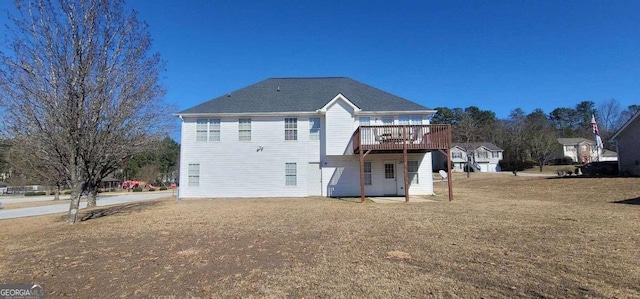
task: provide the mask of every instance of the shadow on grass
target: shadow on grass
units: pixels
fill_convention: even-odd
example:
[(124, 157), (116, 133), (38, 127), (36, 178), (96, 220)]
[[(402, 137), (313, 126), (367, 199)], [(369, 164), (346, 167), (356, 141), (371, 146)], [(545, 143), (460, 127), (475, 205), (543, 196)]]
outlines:
[(140, 212), (144, 209), (147, 209), (161, 204), (161, 201), (144, 201), (142, 202), (137, 202), (119, 205), (110, 206), (102, 208), (95, 208), (86, 212), (80, 216), (80, 221), (86, 221), (114, 215), (125, 215), (129, 214), (133, 212)]
[(569, 176), (558, 176), (545, 178), (550, 180), (573, 179), (581, 179), (600, 178), (604, 179), (609, 178), (620, 178), (620, 176), (606, 175), (594, 176), (596, 175), (573, 175)]
[(640, 205), (640, 197), (636, 198), (623, 200), (615, 201), (611, 202), (613, 203), (622, 204), (639, 205)]

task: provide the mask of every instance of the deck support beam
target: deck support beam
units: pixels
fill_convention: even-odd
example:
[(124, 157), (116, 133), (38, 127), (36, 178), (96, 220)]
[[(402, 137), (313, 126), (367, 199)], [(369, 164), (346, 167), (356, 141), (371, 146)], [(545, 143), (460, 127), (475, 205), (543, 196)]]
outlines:
[(403, 126), (403, 152), (404, 174), (404, 178), (405, 202), (408, 203), (409, 201), (409, 186), (408, 167), (408, 163), (407, 144), (408, 140), (407, 131), (407, 127)]
[(365, 156), (371, 152), (371, 150), (369, 150), (365, 153), (363, 153), (362, 148), (359, 152), (360, 172), (360, 185), (361, 201), (359, 202), (363, 203), (365, 199), (365, 191), (364, 172), (364, 160)]

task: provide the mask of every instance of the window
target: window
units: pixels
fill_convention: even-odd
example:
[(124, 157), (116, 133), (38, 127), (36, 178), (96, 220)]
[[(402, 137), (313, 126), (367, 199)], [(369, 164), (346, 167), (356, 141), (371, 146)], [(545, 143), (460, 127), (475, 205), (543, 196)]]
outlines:
[(251, 139), (251, 119), (239, 119), (238, 123), (239, 133), (239, 141), (250, 141)]
[(414, 185), (419, 184), (419, 178), (418, 171), (419, 165), (418, 161), (406, 161), (408, 162), (408, 166), (407, 170), (410, 184)]
[(197, 119), (196, 124), (196, 141), (220, 141), (220, 119)]
[(386, 163), (385, 166), (385, 178), (387, 179), (391, 179), (395, 178), (394, 165), (395, 164)]
[(486, 158), (484, 159), (488, 158), (488, 153), (485, 151), (478, 151), (477, 154), (478, 158)]
[(286, 163), (285, 166), (285, 185), (288, 186), (296, 186), (297, 184), (297, 170), (296, 163)]
[(372, 185), (372, 165), (370, 161), (365, 161), (364, 164), (364, 184), (367, 185)]
[(188, 167), (188, 186), (191, 187), (198, 187), (199, 185), (199, 173), (200, 165), (198, 164), (189, 164)]
[(455, 152), (452, 152), (452, 158), (457, 158), (462, 159), (463, 157), (462, 152), (457, 151), (453, 151)]
[(320, 140), (320, 118), (310, 118), (309, 121), (309, 139), (312, 140)]
[(382, 119), (381, 117), (382, 124), (385, 125), (393, 125), (394, 123), (394, 119), (391, 117), (383, 117)]
[(420, 116), (411, 116), (410, 119), (410, 124), (413, 125), (421, 125), (422, 123), (422, 117)]
[(297, 118), (285, 118), (285, 140), (297, 140)]
[(496, 151), (492, 152), (492, 158), (500, 158), (500, 153), (498, 152), (494, 152)]
[(371, 121), (370, 122), (370, 117), (360, 117), (359, 120), (359, 125), (362, 126), (369, 126)]
[(398, 116), (398, 121), (400, 125), (409, 125), (409, 117), (407, 116), (400, 116), (399, 118)]

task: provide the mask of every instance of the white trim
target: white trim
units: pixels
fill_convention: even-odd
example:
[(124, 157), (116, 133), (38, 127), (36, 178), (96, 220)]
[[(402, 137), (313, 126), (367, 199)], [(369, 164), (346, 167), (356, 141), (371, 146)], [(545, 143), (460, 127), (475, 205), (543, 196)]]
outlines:
[(321, 108), (316, 111), (319, 112), (325, 113), (329, 107), (333, 105), (336, 101), (341, 100), (343, 101), (353, 109), (356, 114), (362, 110), (354, 104), (345, 97), (342, 93), (338, 93), (336, 96)]
[(199, 113), (177, 114), (172, 115), (177, 116), (182, 119), (186, 117), (190, 118), (194, 117), (201, 118), (215, 118), (246, 117), (248, 118), (253, 116), (258, 117), (265, 116), (263, 117), (276, 116), (315, 116), (321, 114), (318, 112), (297, 112), (265, 112), (243, 113)]
[(411, 110), (409, 111), (359, 111), (356, 115), (367, 116), (367, 115), (374, 116), (380, 115), (391, 116), (405, 115), (410, 116), (430, 116), (438, 112), (435, 110)]

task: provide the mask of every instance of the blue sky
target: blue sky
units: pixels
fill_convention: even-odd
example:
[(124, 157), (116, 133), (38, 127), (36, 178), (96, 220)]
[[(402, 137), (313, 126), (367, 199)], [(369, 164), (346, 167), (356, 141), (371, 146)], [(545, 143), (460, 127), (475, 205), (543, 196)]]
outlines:
[[(137, 10), (141, 19), (148, 23), (154, 40), (154, 50), (160, 52), (167, 65), (162, 81), (168, 91), (165, 100), (184, 109), (270, 77), (346, 76), (427, 106), (467, 107), (473, 105), (496, 112), (499, 117), (505, 117), (518, 106), (528, 112), (539, 107), (548, 113), (556, 107), (572, 107), (582, 100), (591, 100), (597, 103), (612, 98), (619, 100), (623, 107), (640, 102), (640, 1), (378, 1), (239, 1), (129, 0), (126, 7)], [(3, 0), (0, 8), (6, 8), (11, 2)]]

